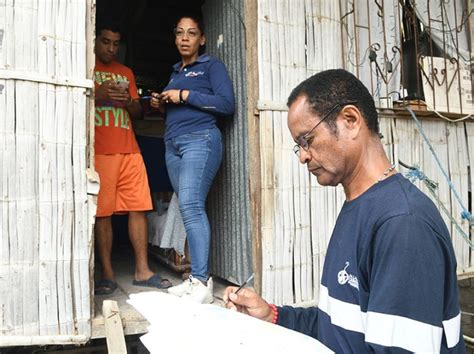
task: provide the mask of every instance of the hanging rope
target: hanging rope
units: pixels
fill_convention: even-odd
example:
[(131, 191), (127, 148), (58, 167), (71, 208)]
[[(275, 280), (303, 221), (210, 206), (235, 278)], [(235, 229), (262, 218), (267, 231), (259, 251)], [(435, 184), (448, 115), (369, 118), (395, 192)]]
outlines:
[(457, 191), (445, 170), (444, 169), (440, 161), (428, 139), (420, 123), (415, 114), (411, 108), (407, 106), (406, 108), (409, 112), (414, 120), (417, 127), (425, 142), (429, 148), (435, 159), (453, 194), (458, 202), (462, 209), (461, 215), (462, 219), (468, 220), (470, 225), (473, 226), (474, 221), (472, 215), (464, 205)]
[(436, 192), (438, 187), (438, 183), (434, 181), (429, 178), (416, 166), (410, 166), (406, 164), (399, 160), (399, 164), (410, 170), (405, 176), (412, 182), (418, 180), (422, 181), (425, 185), (430, 193), (436, 201), (446, 215), (450, 220), (451, 224), (455, 226), (456, 229), (465, 241), (469, 246), (470, 248), (474, 250), (474, 243), (470, 240), (469, 235), (462, 228), (459, 224), (454, 218), (444, 204), (439, 198)]

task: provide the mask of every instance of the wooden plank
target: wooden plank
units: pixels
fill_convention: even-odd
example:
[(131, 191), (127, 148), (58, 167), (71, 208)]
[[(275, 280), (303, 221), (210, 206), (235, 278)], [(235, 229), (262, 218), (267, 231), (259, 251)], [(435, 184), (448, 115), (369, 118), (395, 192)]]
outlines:
[[(456, 198), (453, 191), (451, 191), (451, 208), (449, 209), (453, 218), (462, 229), (466, 235), (469, 235), (469, 224), (467, 220), (461, 218), (462, 207), (463, 205), (468, 211), (468, 155), (465, 128), (463, 123), (447, 123), (447, 133), (448, 164), (446, 167), (449, 172), (449, 176), (461, 200), (462, 205), (460, 203)], [(453, 245), (455, 250), (458, 268), (463, 269), (470, 267), (470, 261), (469, 257), (470, 249), (469, 245), (454, 225), (447, 225), (450, 226)]]
[[(56, 158), (56, 117), (54, 108), (55, 106), (55, 90), (53, 85), (42, 85), (45, 89), (42, 93), (40, 90), (40, 113), (39, 117), (40, 123), (40, 145), (43, 148), (39, 150), (39, 186), (38, 197), (41, 212), (39, 222), (40, 227), (39, 232), (39, 261), (40, 265), (39, 272), (39, 314), (40, 334), (45, 335), (51, 335), (59, 333), (57, 318), (58, 307), (56, 278), (57, 270), (56, 272), (57, 219), (57, 208), (55, 204), (58, 200), (56, 187), (57, 183), (56, 173), (57, 169)], [(53, 278), (51, 274), (55, 275)]]
[(5, 66), (4, 61), (5, 63), (5, 52), (4, 50), (6, 46), (4, 43), (6, 43), (7, 38), (7, 34), (5, 32), (7, 24), (7, 16), (6, 16), (8, 8), (7, 7), (7, 2), (3, 0), (2, 7), (0, 10), (0, 68), (4, 68)]
[(291, 149), (290, 147), (292, 140), (286, 125), (286, 114), (280, 111), (277, 115), (277, 121), (280, 122), (280, 153), (281, 169), (280, 178), (281, 204), (279, 204), (282, 211), (283, 231), (284, 235), (283, 242), (283, 260), (282, 258), (283, 271), (282, 284), (284, 304), (291, 304), (295, 301), (292, 287), (288, 284), (295, 284), (295, 287), (301, 288), (301, 247), (296, 247), (294, 233), (294, 208), (291, 190), (293, 187), (293, 182), (291, 176), (291, 169), (287, 167), (292, 163), (294, 163)]
[[(468, 156), (469, 160), (468, 162), (468, 166), (471, 172), (470, 176), (468, 183), (468, 188), (470, 191), (474, 191), (474, 177), (472, 173), (474, 166), (474, 124), (471, 122), (467, 122), (465, 123), (467, 142)], [(470, 258), (471, 260), (470, 267), (474, 266), (474, 259), (473, 261), (474, 254), (474, 250), (470, 249)], [(472, 212), (474, 209), (474, 198), (471, 198), (469, 207)]]
[[(2, 345), (73, 343), (85, 342), (90, 334), (90, 294), (88, 286), (75, 285), (73, 279), (81, 278), (80, 269), (88, 284), (91, 254), (90, 229), (88, 242), (77, 238), (76, 220), (90, 220), (86, 203), (87, 197), (84, 161), (85, 157), (84, 110), (85, 104), (84, 89), (60, 88), (70, 78), (78, 82), (85, 82), (84, 73), (84, 50), (86, 41), (84, 26), (85, 3), (70, 1), (56, 1), (27, 3), (8, 0), (0, 9), (1, 29), (8, 30), (0, 44), (0, 67), (9, 69), (1, 72), (7, 76), (13, 73), (17, 75), (1, 81), (0, 110), (6, 119), (1, 119), (0, 130), (1, 141), (0, 152), (3, 172), (0, 178), (0, 212), (2, 240), (0, 255), (0, 336)], [(63, 77), (50, 85), (40, 82), (48, 77)], [(74, 268), (73, 259), (82, 266)], [(58, 62), (65, 64), (63, 72)], [(71, 38), (82, 35), (81, 40)], [(74, 197), (81, 201), (76, 205)], [(26, 73), (23, 79), (19, 73)], [(86, 249), (81, 255), (79, 249)]]
[(92, 221), (88, 211), (87, 186), (86, 172), (87, 168), (86, 155), (86, 124), (87, 118), (85, 89), (73, 89), (74, 95), (73, 121), (72, 155), (73, 177), (74, 175), (73, 185), (74, 191), (73, 198), (73, 206), (75, 215), (77, 215), (72, 222), (73, 233), (75, 236), (72, 241), (73, 263), (72, 292), (76, 326), (79, 333), (90, 335), (91, 329), (90, 323), (91, 305), (91, 292), (89, 266), (89, 260), (91, 256), (92, 242), (92, 231), (89, 231), (89, 225)]
[(31, 346), (36, 345), (40, 346), (57, 345), (62, 345), (75, 344), (80, 345), (86, 343), (89, 338), (85, 336), (81, 335), (42, 335), (38, 336), (22, 335), (14, 335), (10, 336), (0, 336), (0, 347), (15, 346)]
[(269, 301), (273, 301), (275, 274), (274, 270), (275, 264), (273, 246), (274, 242), (273, 225), (274, 214), (273, 209), (274, 202), (273, 185), (273, 161), (272, 157), (273, 151), (273, 141), (272, 114), (269, 112), (263, 112), (260, 116), (260, 135), (262, 184), (262, 219), (261, 223), (262, 231), (262, 296)]
[(15, 52), (14, 48), (15, 44), (15, 38), (14, 23), (15, 15), (14, 7), (15, 1), (11, 0), (5, 1), (5, 12), (3, 26), (4, 30), (3, 35), (4, 36), (2, 48), (3, 55), (0, 59), (3, 61), (0, 64), (3, 67), (10, 67), (10, 68), (15, 66)]
[(103, 303), (102, 311), (105, 323), (105, 332), (106, 336), (107, 346), (109, 353), (120, 354), (126, 354), (127, 352), (120, 313), (118, 305), (116, 301), (110, 300), (105, 300)]
[(37, 154), (39, 124), (35, 119), (34, 123), (30, 117), (38, 115), (38, 84), (19, 81), (16, 85), (16, 95), (22, 97), (28, 97), (32, 98), (16, 106), (16, 137), (17, 151), (16, 155), (17, 179), (16, 205), (17, 221), (16, 237), (18, 237), (19, 257), (17, 266), (19, 271), (17, 276), (21, 281), (20, 287), (14, 290), (16, 298), (21, 304), (22, 319), (19, 326), (23, 328), (23, 332), (34, 335), (38, 335), (38, 284), (37, 280), (38, 258), (38, 240), (37, 236), (39, 207), (36, 199), (37, 183)]
[(271, 5), (269, 0), (257, 1), (258, 9), (258, 33), (261, 33), (258, 37), (258, 53), (259, 61), (258, 59), (259, 85), (259, 99), (272, 101), (271, 80), (272, 81), (270, 59), (270, 42), (271, 34), (270, 25), (269, 8)]
[(274, 196), (273, 211), (274, 215), (273, 224), (273, 241), (275, 256), (274, 272), (275, 274), (274, 292), (275, 304), (284, 304), (283, 274), (285, 269), (284, 259), (285, 245), (285, 241), (283, 221), (281, 194), (279, 188), (280, 184), (281, 162), (280, 140), (281, 128), (277, 123), (278, 119), (277, 118), (278, 112), (273, 112), (272, 115), (273, 142), (272, 159), (273, 169), (272, 173), (273, 185), (272, 191)]
[[(437, 163), (435, 157), (424, 142), (423, 147), (423, 156), (422, 169), (428, 177), (438, 182), (437, 196), (439, 200), (439, 203), (435, 200), (432, 198), (435, 203), (439, 207), (440, 202), (449, 210), (451, 210), (451, 195), (449, 185), (446, 179)], [(438, 122), (434, 121), (423, 121), (421, 124), (437, 157), (440, 161), (442, 167), (449, 175), (448, 164), (447, 133), (447, 123), (443, 121)], [(451, 229), (451, 223), (449, 218), (445, 213), (441, 212), (441, 215), (448, 228)], [(425, 186), (422, 184), (422, 189), (427, 195), (431, 197), (431, 195)]]
[(1, 321), (0, 333), (3, 335), (10, 333), (15, 327), (15, 301), (15, 296), (20, 295), (14, 291), (11, 291), (16, 284), (12, 284), (14, 275), (14, 266), (16, 266), (15, 252), (12, 248), (15, 239), (16, 225), (12, 225), (15, 220), (15, 190), (12, 185), (17, 177), (15, 161), (16, 150), (15, 139), (15, 115), (14, 111), (15, 83), (6, 81), (4, 94), (0, 95), (0, 107), (5, 114), (6, 119), (0, 120), (2, 134), (4, 139), (0, 140), (2, 151), (2, 179), (1, 190), (2, 218), (5, 222), (2, 225), (2, 247), (0, 251), (0, 260), (2, 265), (10, 265), (0, 267), (2, 276), (0, 291), (0, 300), (2, 304), (0, 307)]
[[(310, 230), (312, 249), (313, 272), (314, 292), (314, 297), (317, 301), (319, 295), (320, 281), (322, 270), (322, 265), (320, 257), (323, 247), (321, 244), (323, 235), (325, 231), (324, 222), (325, 224), (325, 219), (322, 213), (322, 206), (325, 204), (323, 187), (318, 185), (316, 179), (310, 179), (308, 182), (308, 189), (310, 193), (308, 197), (310, 197), (310, 206), (309, 210), (310, 216)], [(306, 177), (307, 179), (309, 174), (306, 170)]]
[(251, 225), (253, 270), (255, 275), (254, 282), (254, 287), (260, 294), (262, 290), (262, 238), (260, 226), (261, 224), (261, 202), (262, 198), (261, 193), (261, 171), (260, 150), (259, 125), (258, 118), (255, 113), (259, 95), (259, 81), (258, 32), (258, 4), (254, 1), (248, 0), (244, 2), (244, 15), (246, 27), (246, 45), (245, 58), (247, 63), (252, 63), (255, 65), (247, 65), (246, 76), (247, 74), (247, 114), (249, 149), (249, 188), (251, 215), (252, 225)]
[(394, 123), (392, 118), (386, 117), (379, 120), (380, 131), (383, 136), (382, 142), (385, 152), (388, 157), (390, 162), (393, 163), (398, 164), (398, 160), (396, 156), (396, 150), (394, 145), (393, 128)]
[[(305, 166), (300, 166), (299, 160), (292, 150), (294, 142), (286, 125), (287, 113), (285, 113), (285, 147), (286, 165), (291, 164), (295, 167), (291, 168), (293, 175), (291, 183), (295, 186), (292, 193), (292, 200), (291, 209), (287, 211), (291, 216), (291, 223), (293, 243), (294, 275), (293, 281), (295, 294), (293, 300), (295, 302), (304, 302), (308, 295), (308, 291), (312, 293), (312, 271), (311, 256), (308, 260), (308, 254), (311, 250), (308, 207), (309, 203), (309, 196), (306, 190), (307, 184), (307, 174)], [(294, 87), (306, 78), (307, 55), (305, 46), (306, 20), (306, 1), (300, 1), (292, 3), (288, 2), (285, 11), (285, 16), (282, 20), (284, 31), (284, 60), (282, 64), (285, 75), (283, 79), (281, 101), (285, 101)], [(299, 171), (303, 171), (302, 176)], [(286, 209), (285, 205), (281, 206)]]
[[(285, 269), (284, 258), (285, 250), (285, 238), (283, 222), (283, 215), (281, 207), (280, 179), (281, 169), (281, 123), (278, 118), (279, 112), (272, 112), (273, 138), (273, 149), (271, 157), (273, 161), (273, 188), (274, 198), (273, 211), (275, 215), (273, 227), (274, 229), (273, 235), (274, 239), (275, 265), (275, 280), (274, 289), (275, 293), (274, 298), (276, 304), (285, 304), (285, 298), (284, 280), (283, 280)], [(281, 96), (281, 72), (279, 63), (280, 61), (280, 47), (281, 45), (279, 31), (279, 19), (281, 7), (284, 1), (273, 2), (269, 9), (270, 31), (275, 34), (270, 42), (270, 62), (272, 83), (271, 90), (273, 100), (279, 100)]]
[[(8, 146), (13, 142), (14, 136), (12, 128), (13, 121), (10, 119), (9, 110), (13, 105), (8, 103), (13, 99), (13, 95), (8, 94), (9, 90), (13, 83), (0, 80), (0, 85), (3, 85), (5, 91), (0, 96), (0, 114), (4, 114), (5, 119), (0, 120), (0, 232), (2, 236), (0, 239), (0, 264), (6, 264), (10, 258), (8, 223), (8, 206), (9, 202), (8, 191), (8, 176), (10, 172), (7, 158), (8, 156), (7, 152)], [(6, 305), (0, 307), (0, 318), (6, 319), (10, 317), (7, 309), (10, 304), (10, 291), (8, 282), (9, 276), (9, 269), (0, 265), (0, 295), (1, 303)], [(5, 321), (0, 322), (0, 336), (5, 335), (6, 331)]]
[[(395, 119), (395, 131), (396, 133), (394, 142), (396, 151), (398, 152), (398, 159), (407, 165), (421, 167), (421, 148), (423, 144), (421, 137), (413, 121), (406, 119)], [(414, 184), (420, 188), (420, 181), (416, 181)], [(401, 169), (401, 171), (408, 172), (405, 170)]]
[[(66, 163), (65, 159), (67, 155), (66, 138), (68, 124), (71, 118), (67, 111), (68, 99), (67, 89), (62, 87), (56, 87), (56, 105), (55, 116), (56, 126), (54, 127), (56, 132), (55, 159), (56, 171), (54, 171), (55, 183), (52, 187), (58, 199), (53, 201), (57, 216), (56, 223), (52, 225), (56, 230), (56, 237), (55, 242), (52, 246), (55, 253), (56, 269), (56, 279), (52, 280), (57, 288), (58, 316), (59, 333), (63, 334), (68, 332), (68, 326), (71, 320), (68, 305), (68, 299), (66, 294), (68, 282), (67, 275), (63, 266), (66, 261), (64, 254), (64, 247), (65, 235), (66, 201), (68, 197), (66, 190)], [(71, 235), (71, 229), (67, 230), (69, 238)]]

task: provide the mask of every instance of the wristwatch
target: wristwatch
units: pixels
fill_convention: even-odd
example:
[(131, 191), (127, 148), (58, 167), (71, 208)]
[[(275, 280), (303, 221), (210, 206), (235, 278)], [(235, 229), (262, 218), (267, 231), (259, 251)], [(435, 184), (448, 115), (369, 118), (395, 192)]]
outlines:
[(179, 100), (180, 104), (186, 104), (186, 100), (185, 102), (182, 95), (183, 90), (181, 88), (179, 91)]

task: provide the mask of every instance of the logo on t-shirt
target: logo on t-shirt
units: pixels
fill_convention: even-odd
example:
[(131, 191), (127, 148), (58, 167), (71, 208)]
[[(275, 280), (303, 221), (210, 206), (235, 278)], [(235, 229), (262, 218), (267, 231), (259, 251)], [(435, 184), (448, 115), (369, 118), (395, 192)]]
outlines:
[(204, 75), (204, 71), (191, 71), (187, 73), (186, 72), (185, 77), (196, 77), (202, 75)]
[(358, 278), (354, 275), (350, 274), (346, 271), (350, 264), (351, 263), (347, 262), (346, 261), (344, 269), (338, 272), (338, 283), (341, 285), (345, 285), (347, 282), (351, 286), (359, 290)]

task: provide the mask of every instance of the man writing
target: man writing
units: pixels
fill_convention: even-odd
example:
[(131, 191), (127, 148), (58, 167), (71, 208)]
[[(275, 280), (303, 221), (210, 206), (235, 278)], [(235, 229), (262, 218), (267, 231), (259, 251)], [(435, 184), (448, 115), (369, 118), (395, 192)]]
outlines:
[(465, 353), (460, 326), (460, 314), (455, 257), (449, 233), (438, 211), (430, 199), (396, 171), (387, 158), (380, 140), (377, 112), (371, 94), (356, 77), (344, 70), (329, 70), (317, 74), (303, 82), (293, 90), (288, 101), (288, 127), (296, 144), (294, 150), (301, 163), (305, 164), (321, 185), (334, 186), (341, 184), (347, 198), (339, 214), (328, 248), (321, 280), (318, 308), (277, 307), (266, 302), (250, 289), (244, 289), (236, 295), (233, 287), (227, 288), (224, 295), (227, 307), (250, 315), (312, 336), (337, 353), (403, 353), (412, 352), (435, 353)]
[(100, 187), (95, 229), (96, 246), (102, 266), (102, 279), (95, 285), (95, 294), (100, 295), (111, 294), (117, 287), (111, 261), (113, 235), (111, 219), (111, 215), (128, 213), (128, 231), (134, 251), (136, 264), (133, 285), (161, 288), (171, 287), (171, 282), (161, 278), (150, 270), (147, 257), (147, 223), (145, 212), (152, 209), (151, 198), (145, 166), (133, 132), (131, 118), (136, 119), (142, 116), (134, 75), (129, 68), (115, 61), (121, 38), (119, 29), (112, 25), (99, 25), (96, 32), (97, 37), (95, 46), (96, 64), (94, 73), (95, 87), (95, 166), (100, 178)]

